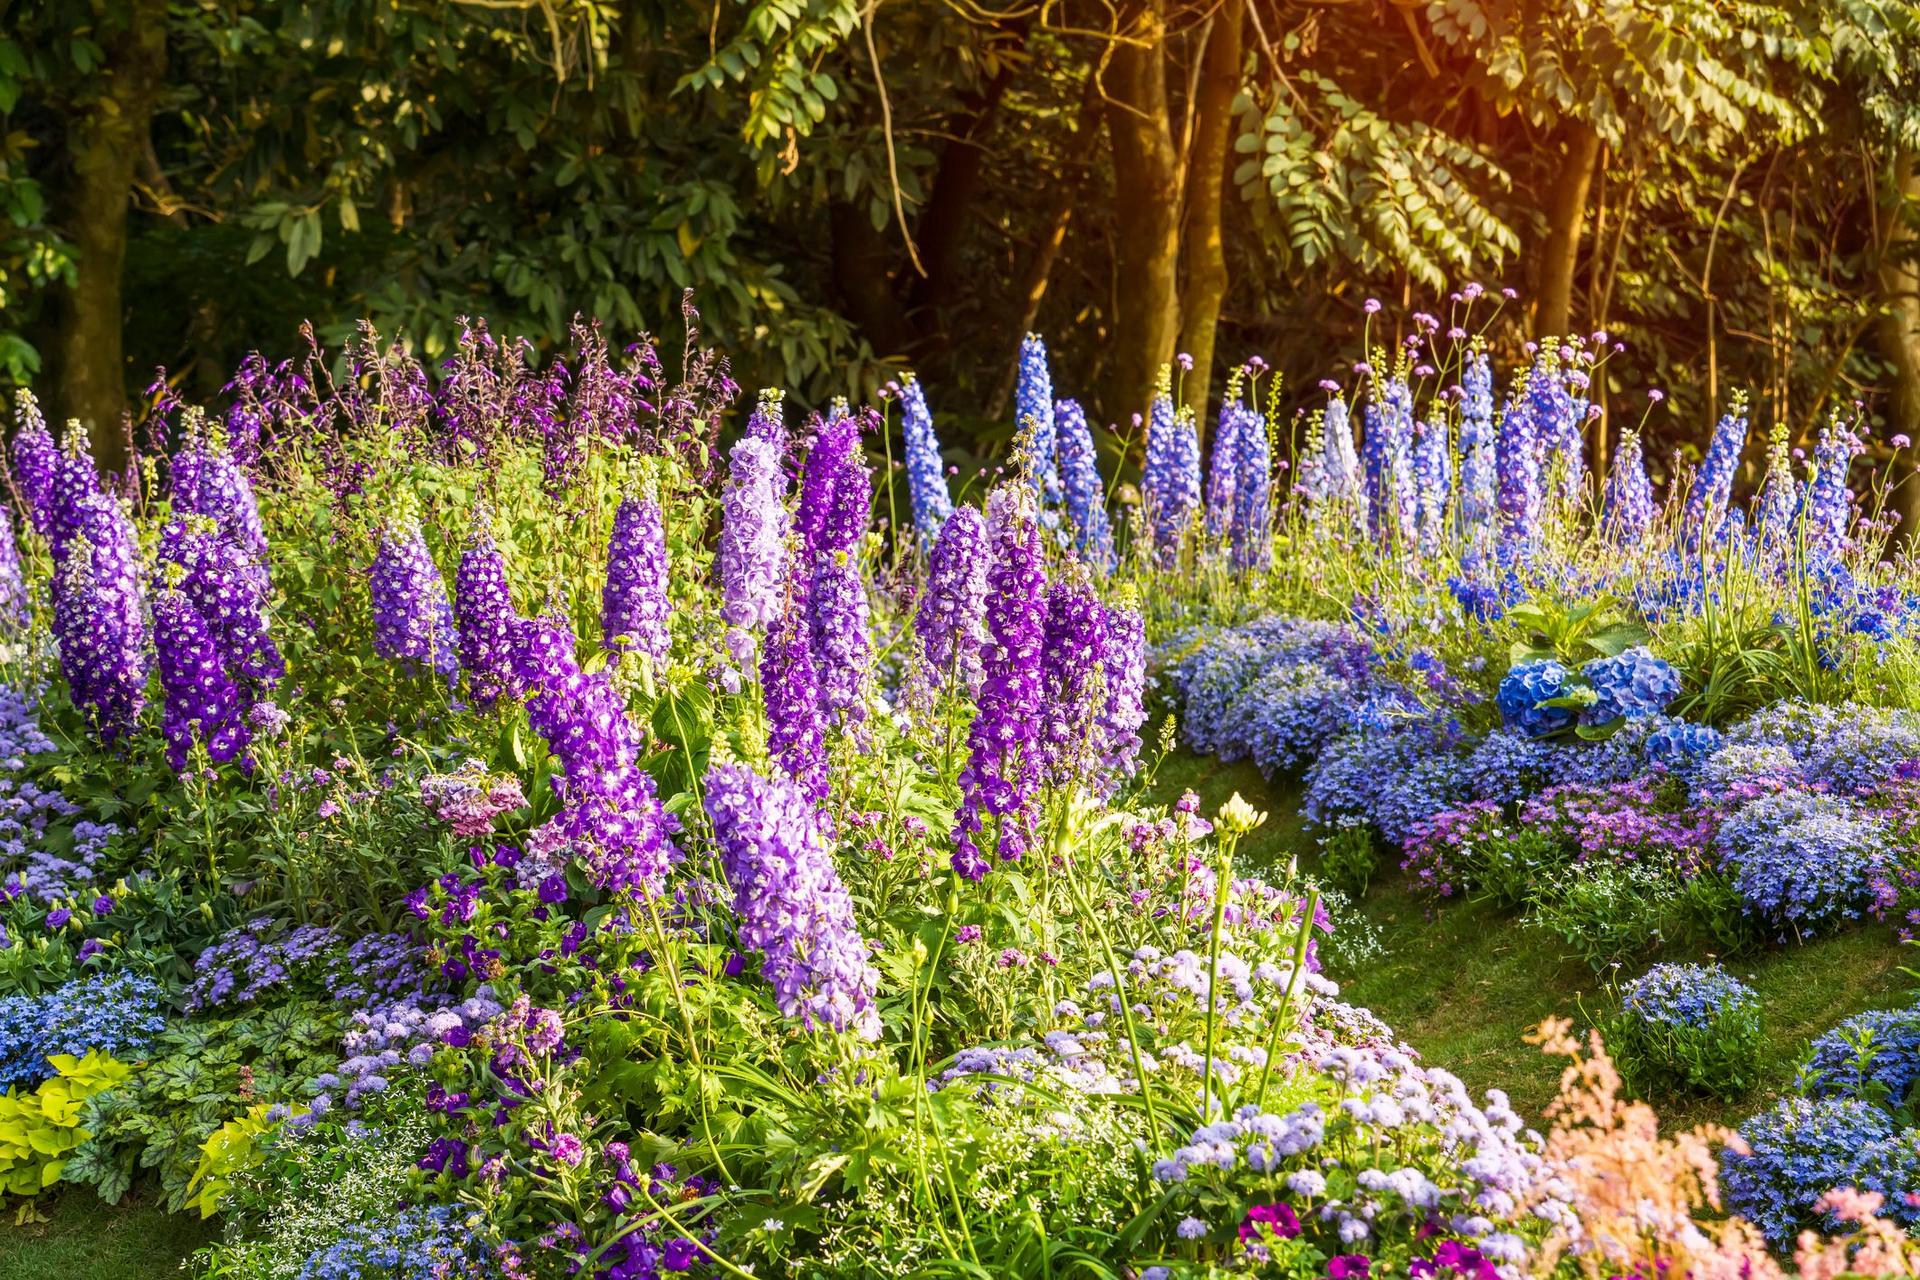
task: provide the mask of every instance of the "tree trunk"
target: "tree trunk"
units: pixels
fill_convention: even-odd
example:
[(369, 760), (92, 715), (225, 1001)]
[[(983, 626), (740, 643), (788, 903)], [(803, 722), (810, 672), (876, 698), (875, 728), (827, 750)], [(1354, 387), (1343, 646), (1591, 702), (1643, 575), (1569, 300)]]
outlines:
[(123, 339), (122, 274), (126, 252), (128, 216), (137, 169), (165, 65), (165, 0), (130, 0), (123, 24), (102, 33), (103, 59), (97, 96), (75, 109), (67, 134), (72, 177), (65, 205), (64, 229), (76, 249), (76, 279), (62, 306), (56, 345), (58, 374), (54, 393), (60, 416), (77, 419), (87, 428), (96, 458), (104, 469), (117, 470), (126, 462), (121, 420), (128, 407)]
[(1179, 213), (1181, 177), (1172, 135), (1165, 74), (1165, 0), (1144, 0), (1127, 25), (1128, 43), (1116, 44), (1104, 78), (1115, 181), (1115, 334), (1112, 350), (1111, 399), (1102, 406), (1109, 417), (1123, 422), (1129, 414), (1148, 411), (1157, 370), (1172, 357), (1178, 324)]
[(1184, 402), (1191, 407), (1204, 436), (1219, 315), (1228, 284), (1222, 229), (1222, 203), (1232, 138), (1232, 106), (1241, 82), (1244, 0), (1224, 0), (1213, 19), (1196, 94), (1194, 128), (1185, 187), (1179, 348), (1193, 357), (1194, 366), (1183, 382)]
[(895, 291), (893, 273), (899, 261), (881, 230), (874, 228), (864, 202), (857, 205), (836, 200), (829, 209), (832, 276), (844, 311), (878, 355), (889, 356), (904, 354), (910, 339), (905, 312)]
[(1004, 94), (1013, 77), (1014, 62), (1009, 59), (968, 106), (967, 112), (949, 128), (950, 138), (942, 152), (936, 174), (916, 230), (918, 248), (927, 273), (923, 279), (915, 276), (909, 295), (919, 346), (937, 354), (950, 346), (950, 309), (965, 293), (968, 282), (962, 255), (967, 229), (975, 222), (974, 200), (979, 191), (988, 153), (985, 142)]
[[(1920, 441), (1920, 256), (1920, 167), (1913, 152), (1895, 152), (1889, 164), (1882, 215), (1886, 232), (1876, 271), (1882, 311), (1876, 325), (1882, 354), (1892, 368), (1893, 384), (1886, 408), (1889, 430)], [(1920, 548), (1920, 473), (1913, 444), (1900, 451), (1894, 503), (1902, 516), (1902, 535), (1909, 550)]]
[(1587, 125), (1571, 120), (1562, 126), (1561, 139), (1565, 154), (1549, 195), (1549, 233), (1542, 251), (1534, 329), (1534, 337), (1566, 336), (1571, 322), (1573, 288), (1589, 192), (1600, 145), (1600, 137)]

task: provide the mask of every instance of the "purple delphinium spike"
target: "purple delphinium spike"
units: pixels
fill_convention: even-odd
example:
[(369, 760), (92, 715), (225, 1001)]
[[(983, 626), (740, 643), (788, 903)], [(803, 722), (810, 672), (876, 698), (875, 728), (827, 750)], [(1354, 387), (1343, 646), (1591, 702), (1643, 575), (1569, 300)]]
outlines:
[(1161, 387), (1151, 403), (1142, 482), (1144, 513), (1153, 550), (1162, 567), (1171, 567), (1178, 559), (1182, 543), (1201, 502), (1200, 447), (1189, 410), (1176, 410), (1168, 389), (1168, 375), (1163, 370)]
[(781, 588), (785, 570), (786, 545), (784, 504), (787, 483), (776, 444), (752, 431), (733, 446), (723, 496), (723, 520), (716, 560), (723, 601), (720, 613), (729, 626), (728, 645), (736, 661), (747, 662), (752, 654), (752, 633), (770, 626), (782, 607)]
[[(229, 673), (209, 624), (175, 580), (157, 586), (153, 604), (153, 625), (158, 668), (164, 693), (163, 724), (169, 764), (177, 773), (187, 767), (189, 751), (196, 740), (204, 744), (209, 759), (217, 766), (243, 756), (251, 740), (245, 717), (247, 700)], [(177, 578), (183, 571), (176, 566), (166, 576)]]
[(764, 779), (743, 765), (719, 763), (708, 770), (704, 800), (738, 917), (740, 943), (763, 956), (761, 973), (773, 986), (776, 1004), (785, 1016), (799, 1019), (806, 1029), (852, 1030), (865, 1040), (878, 1040), (882, 1029), (874, 997), (879, 975), (869, 961), (870, 950), (859, 932), (852, 902), (823, 839), (818, 814), (800, 788), (783, 779)]
[(1789, 438), (1786, 422), (1777, 422), (1770, 434), (1767, 470), (1762, 482), (1753, 520), (1754, 531), (1764, 549), (1777, 554), (1792, 544), (1799, 501), (1799, 487), (1793, 474)]
[(900, 395), (904, 437), (905, 465), (916, 533), (922, 550), (929, 548), (953, 509), (937, 438), (922, 386), (911, 373), (902, 378)]
[(860, 447), (861, 418), (842, 412), (825, 422), (807, 462), (802, 491), (800, 529), (809, 549), (807, 606), (814, 658), (824, 706), (843, 728), (855, 726), (866, 719), (865, 694), (872, 653), (868, 630), (868, 602), (860, 557), (871, 509), (871, 482)]
[(668, 584), (669, 566), (662, 511), (657, 497), (648, 492), (625, 495), (617, 510), (607, 552), (606, 576), (602, 596), (602, 626), (605, 646), (618, 653), (633, 652), (646, 656), (654, 672), (662, 672), (670, 652)]
[(37, 402), (30, 389), (19, 388), (15, 396), (16, 433), (12, 447), (12, 472), (26, 515), (33, 529), (43, 537), (51, 538), (53, 526), (53, 488), (60, 461), (60, 452)]
[(1419, 542), (1422, 550), (1431, 553), (1438, 549), (1442, 540), (1452, 484), (1452, 450), (1448, 426), (1444, 420), (1431, 419), (1417, 424), (1412, 456), (1412, 470), (1416, 487)]
[(1070, 785), (1089, 775), (1096, 745), (1095, 729), (1106, 644), (1107, 616), (1084, 570), (1053, 582), (1047, 592), (1041, 663), (1043, 711), (1040, 742), (1043, 781), (1056, 788)]
[(1578, 497), (1585, 483), (1584, 431), (1586, 400), (1573, 396), (1568, 381), (1577, 371), (1568, 367), (1575, 352), (1550, 342), (1542, 344), (1529, 375), (1525, 393), (1529, 406), (1529, 420), (1534, 437), (1540, 483), (1544, 486), (1551, 482), (1556, 497)]
[(1536, 535), (1541, 497), (1538, 440), (1524, 393), (1508, 401), (1499, 423), (1497, 460), (1498, 504), (1502, 518), (1502, 540), (1517, 549), (1532, 545)]
[(828, 793), (828, 759), (825, 745), (826, 717), (813, 656), (807, 597), (808, 575), (795, 563), (784, 592), (785, 604), (770, 622), (761, 661), (761, 676), (768, 726), (769, 754), (813, 802), (823, 801)]
[(1104, 696), (1095, 728), (1096, 750), (1102, 773), (1099, 790), (1109, 793), (1122, 777), (1131, 777), (1138, 769), (1138, 757), (1142, 744), (1139, 731), (1146, 718), (1145, 704), (1147, 652), (1144, 618), (1129, 602), (1107, 607), (1102, 662)]
[(1473, 353), (1461, 375), (1462, 407), (1460, 438), (1460, 520), (1462, 531), (1470, 544), (1480, 544), (1493, 529), (1498, 509), (1498, 486), (1496, 466), (1496, 440), (1493, 422), (1492, 377), (1488, 356), (1484, 351)]
[(271, 635), (268, 604), (269, 579), (256, 560), (220, 533), (210, 517), (186, 515), (171, 519), (160, 534), (156, 559), (162, 568), (176, 564), (182, 571), (176, 586), (187, 596), (209, 628), (230, 676), (242, 685), (250, 703), (285, 676), (285, 661)]
[(1651, 525), (1655, 512), (1653, 488), (1646, 470), (1642, 442), (1638, 431), (1630, 430), (1624, 433), (1610, 467), (1603, 496), (1602, 529), (1618, 545), (1631, 546), (1640, 540)]
[(1209, 544), (1218, 545), (1230, 537), (1237, 484), (1240, 480), (1242, 445), (1242, 421), (1239, 411), (1241, 407), (1233, 397), (1234, 387), (1229, 386), (1229, 397), (1222, 402), (1208, 461), (1205, 488), (1205, 532)]
[(1094, 440), (1084, 411), (1075, 400), (1060, 400), (1055, 406), (1057, 462), (1067, 510), (1074, 527), (1076, 551), (1098, 573), (1110, 572), (1115, 562), (1115, 552)]
[(24, 626), (31, 620), (31, 609), (17, 543), (11, 509), (0, 503), (0, 626)]
[(97, 492), (84, 496), (67, 518), (74, 527), (67, 553), (55, 570), (53, 628), (70, 694), (99, 741), (111, 745), (132, 731), (145, 702), (149, 663), (149, 641), (139, 575), (139, 554), (131, 522), (114, 498)]
[(1731, 500), (1733, 485), (1747, 437), (1749, 424), (1745, 394), (1736, 392), (1731, 408), (1716, 424), (1705, 456), (1693, 479), (1684, 509), (1685, 527), (1690, 531), (1702, 531), (1710, 521), (1715, 523), (1726, 514)]
[(50, 493), (49, 542), (56, 561), (63, 557), (68, 540), (76, 534), (82, 522), (81, 512), (85, 500), (101, 493), (100, 479), (91, 451), (87, 434), (77, 421), (69, 421), (53, 475)]
[(1060, 479), (1055, 460), (1057, 448), (1053, 388), (1045, 343), (1039, 335), (1029, 332), (1021, 343), (1015, 399), (1015, 435), (1030, 432), (1032, 451), (1028, 475), (1038, 501), (1043, 508), (1058, 502), (1062, 493)]
[(520, 688), (514, 664), (516, 636), (521, 620), (512, 601), (511, 585), (504, 558), (489, 527), (487, 511), (477, 507), (456, 571), (454, 593), (458, 657), (469, 683), (469, 694), (477, 706), (490, 707), (502, 696), (518, 697)]
[(1414, 434), (1411, 392), (1403, 378), (1376, 379), (1373, 397), (1364, 409), (1365, 430), (1362, 453), (1366, 479), (1370, 526), (1377, 538), (1394, 539), (1411, 546), (1418, 529), (1418, 496), (1412, 461)]
[(1271, 517), (1272, 461), (1267, 422), (1264, 415), (1249, 407), (1239, 406), (1240, 424), (1239, 478), (1235, 486), (1230, 535), (1233, 567), (1243, 571), (1267, 567), (1271, 557)]
[(1861, 448), (1856, 429), (1837, 412), (1821, 432), (1815, 447), (1812, 476), (1808, 483), (1804, 505), (1807, 542), (1823, 551), (1839, 551), (1846, 546), (1853, 513), (1853, 495), (1847, 481), (1852, 460)]
[(1003, 485), (989, 500), (988, 515), (993, 561), (989, 576), (984, 676), (969, 736), (969, 760), (959, 776), (962, 798), (956, 818), (952, 866), (959, 875), (978, 881), (990, 870), (991, 859), (982, 846), (986, 817), (997, 819), (997, 852), (1005, 861), (1020, 857), (1034, 841), (1031, 808), (1039, 777), (1039, 734), (1042, 709), (1041, 658), (1046, 616), (1045, 581), (1037, 519), (1029, 489)]
[(679, 825), (660, 803), (653, 778), (638, 766), (640, 737), (627, 714), (625, 701), (606, 670), (584, 673), (575, 657), (575, 639), (564, 618), (545, 616), (524, 621), (517, 630), (515, 673), (529, 691), (528, 718), (561, 766), (554, 787), (562, 802), (561, 812), (529, 837), (528, 855), (549, 866), (567, 853), (579, 857), (597, 886), (647, 897), (656, 896), (677, 853), (670, 839)]
[(211, 519), (222, 535), (249, 554), (265, 573), (268, 563), (268, 542), (251, 482), (228, 449), (205, 433), (203, 420), (196, 415), (192, 421), (197, 428), (176, 452), (172, 461), (172, 500), (175, 514), (197, 514)]
[(381, 532), (370, 575), (374, 649), (379, 655), (397, 663), (411, 675), (432, 670), (451, 685), (460, 674), (453, 613), (444, 582), (430, 554), (417, 518), (408, 518), (390, 524)]
[(783, 461), (788, 442), (784, 416), (784, 394), (776, 389), (762, 389), (745, 428), (746, 437), (763, 441), (773, 447), (776, 457)]
[(980, 657), (990, 561), (986, 523), (979, 509), (969, 505), (958, 508), (944, 525), (930, 555), (926, 587), (918, 603), (914, 624), (932, 687), (944, 689), (951, 685), (971, 693), (977, 690), (982, 674)]

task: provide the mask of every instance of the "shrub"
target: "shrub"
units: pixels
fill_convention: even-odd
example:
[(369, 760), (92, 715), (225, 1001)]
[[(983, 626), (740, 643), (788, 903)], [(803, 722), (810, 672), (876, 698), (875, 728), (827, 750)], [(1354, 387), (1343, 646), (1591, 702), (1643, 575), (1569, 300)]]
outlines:
[(1802, 790), (1784, 790), (1750, 800), (1721, 826), (1717, 839), (1722, 867), (1756, 916), (1788, 935), (1812, 935), (1863, 913), (1872, 902), (1874, 879), (1886, 860), (1887, 831), (1883, 821), (1851, 800)]
[(1889, 1215), (1908, 1224), (1920, 1222), (1920, 1208), (1905, 1201), (1920, 1172), (1920, 1130), (1900, 1130), (1886, 1110), (1857, 1099), (1788, 1097), (1748, 1121), (1739, 1129), (1749, 1151), (1727, 1151), (1722, 1158), (1722, 1185), (1728, 1208), (1756, 1224), (1777, 1247), (1790, 1243), (1801, 1229), (1823, 1226), (1816, 1204), (1833, 1188), (1848, 1187), (1884, 1194)]
[(1801, 1090), (1813, 1096), (1853, 1098), (1891, 1107), (1907, 1106), (1920, 1079), (1920, 1006), (1901, 1010), (1871, 1011), (1853, 1016), (1814, 1040), (1801, 1077)]
[(1621, 1075), (1639, 1093), (1689, 1091), (1730, 1099), (1748, 1091), (1756, 1081), (1762, 1034), (1761, 1008), (1756, 994), (1718, 965), (1664, 964), (1655, 966), (1620, 990), (1618, 1009), (1599, 1023)]
[(1679, 880), (1661, 869), (1635, 864), (1573, 867), (1551, 877), (1536, 881), (1528, 900), (1531, 917), (1562, 939), (1573, 953), (1598, 972), (1611, 964), (1645, 954), (1680, 931), (1681, 914)]

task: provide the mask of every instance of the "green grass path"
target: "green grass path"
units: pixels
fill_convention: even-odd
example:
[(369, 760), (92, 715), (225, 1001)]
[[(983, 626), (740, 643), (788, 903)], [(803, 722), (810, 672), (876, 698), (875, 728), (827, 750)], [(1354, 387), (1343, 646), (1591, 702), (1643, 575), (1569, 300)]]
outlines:
[(14, 1204), (8, 1203), (0, 1220), (0, 1280), (154, 1280), (181, 1275), (181, 1261), (216, 1235), (217, 1223), (204, 1223), (194, 1214), (170, 1215), (137, 1188), (117, 1207), (106, 1206), (87, 1188), (73, 1188), (50, 1198), (42, 1207), (50, 1222), (14, 1225)]

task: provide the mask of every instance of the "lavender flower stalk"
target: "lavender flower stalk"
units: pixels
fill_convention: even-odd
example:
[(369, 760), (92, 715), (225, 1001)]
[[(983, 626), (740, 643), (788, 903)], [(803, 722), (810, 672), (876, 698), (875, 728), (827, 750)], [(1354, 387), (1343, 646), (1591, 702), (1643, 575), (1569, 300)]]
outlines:
[(1083, 779), (1091, 772), (1102, 673), (1105, 661), (1107, 616), (1084, 571), (1053, 583), (1047, 591), (1047, 609), (1041, 658), (1043, 716), (1040, 739), (1041, 777), (1049, 786), (1066, 787)]
[(1808, 482), (1804, 506), (1807, 542), (1821, 551), (1836, 552), (1846, 547), (1853, 508), (1853, 494), (1848, 484), (1848, 474), (1852, 459), (1861, 448), (1855, 428), (1836, 411), (1829, 423), (1822, 431), (1815, 447), (1812, 475)]
[(956, 818), (952, 864), (957, 873), (973, 881), (983, 878), (992, 864), (982, 844), (987, 816), (996, 819), (998, 856), (1008, 861), (1020, 857), (1034, 841), (1032, 805), (1040, 776), (1041, 658), (1047, 609), (1039, 530), (1029, 490), (1002, 486), (989, 500), (988, 516), (993, 557), (987, 613), (988, 643), (984, 660), (985, 675), (969, 737), (969, 760), (959, 776), (962, 798)]
[(1623, 436), (1610, 468), (1603, 496), (1602, 528), (1617, 545), (1632, 546), (1642, 538), (1651, 524), (1656, 511), (1652, 486), (1646, 471), (1641, 438), (1637, 431), (1626, 431)]
[(1705, 456), (1689, 490), (1685, 507), (1685, 527), (1691, 531), (1704, 530), (1709, 522), (1716, 523), (1725, 515), (1731, 501), (1732, 488), (1748, 432), (1745, 394), (1736, 392), (1731, 408), (1716, 424)]
[(723, 520), (716, 561), (723, 599), (721, 614), (729, 626), (728, 645), (736, 661), (746, 662), (752, 654), (752, 632), (770, 626), (781, 610), (780, 590), (785, 569), (784, 504), (787, 484), (775, 443), (751, 432), (733, 446), (723, 500)]
[(965, 505), (955, 511), (943, 527), (931, 553), (926, 587), (916, 610), (914, 624), (925, 666), (935, 687), (944, 688), (951, 682), (970, 694), (977, 689), (983, 674), (980, 657), (990, 558), (986, 523), (979, 509)]
[(796, 565), (787, 585), (785, 607), (771, 620), (760, 668), (768, 726), (768, 752), (810, 800), (819, 803), (828, 795), (828, 762), (825, 744), (826, 717), (813, 656), (807, 596), (808, 576)]
[(1415, 483), (1419, 543), (1423, 551), (1431, 553), (1439, 548), (1444, 531), (1447, 508), (1451, 497), (1452, 475), (1452, 454), (1449, 430), (1445, 421), (1436, 419), (1418, 423), (1412, 453), (1412, 471)]
[(418, 518), (409, 516), (389, 524), (381, 533), (369, 577), (374, 628), (374, 652), (401, 665), (410, 675), (432, 670), (451, 685), (459, 677), (459, 665), (454, 619), (445, 584), (427, 548)]
[(1236, 402), (1238, 374), (1236, 370), (1220, 409), (1208, 464), (1205, 489), (1205, 533), (1210, 544), (1220, 544), (1230, 538), (1236, 490), (1241, 471), (1242, 435), (1241, 406)]
[(510, 582), (504, 558), (489, 528), (489, 516), (483, 507), (476, 507), (456, 572), (454, 594), (458, 659), (468, 678), (470, 696), (480, 707), (491, 707), (502, 695), (517, 697), (520, 689), (514, 666), (515, 640), (521, 621), (513, 603)]
[(1234, 488), (1233, 512), (1229, 530), (1233, 567), (1243, 571), (1265, 567), (1271, 558), (1271, 511), (1272, 461), (1266, 418), (1255, 410), (1241, 405), (1239, 409), (1240, 424), (1239, 476)]
[(634, 652), (646, 658), (653, 673), (663, 671), (670, 652), (668, 585), (669, 565), (662, 512), (657, 496), (650, 491), (626, 495), (617, 509), (607, 552), (607, 568), (602, 597), (602, 626), (605, 645), (616, 653)]
[(1774, 554), (1782, 552), (1792, 544), (1799, 500), (1798, 486), (1793, 475), (1787, 423), (1777, 422), (1770, 433), (1767, 470), (1762, 482), (1754, 520), (1755, 532), (1764, 550)]
[(1508, 401), (1499, 424), (1497, 464), (1498, 504), (1502, 518), (1502, 541), (1523, 552), (1532, 545), (1537, 535), (1541, 500), (1539, 440), (1523, 388), (1522, 394)]
[(1082, 559), (1102, 574), (1110, 571), (1115, 563), (1115, 551), (1094, 441), (1085, 412), (1075, 400), (1061, 400), (1055, 404), (1056, 439), (1059, 469), (1068, 513), (1075, 530), (1075, 547)]
[(921, 384), (909, 373), (902, 380), (900, 393), (904, 436), (905, 466), (918, 541), (923, 551), (930, 547), (953, 509), (934, 426)]
[(31, 619), (31, 609), (11, 511), (6, 505), (0, 503), (0, 627), (24, 627)]
[(175, 513), (200, 515), (211, 519), (222, 535), (246, 552), (266, 572), (269, 546), (252, 484), (225, 445), (206, 428), (203, 415), (193, 411), (187, 420), (188, 436), (172, 460), (172, 496)]
[(1144, 618), (1130, 600), (1106, 608), (1105, 641), (1101, 655), (1104, 696), (1095, 728), (1095, 744), (1102, 775), (1096, 789), (1109, 794), (1120, 778), (1131, 777), (1138, 769), (1138, 755), (1142, 745), (1139, 731), (1146, 718), (1145, 702), (1147, 651)]
[(149, 662), (149, 640), (139, 576), (138, 550), (131, 522), (114, 498), (96, 492), (83, 497), (68, 517), (74, 529), (66, 553), (55, 572), (53, 629), (70, 695), (99, 741), (108, 746), (131, 733), (145, 704)]
[(1015, 401), (1015, 434), (1031, 431), (1032, 455), (1029, 462), (1029, 477), (1040, 505), (1047, 508), (1061, 499), (1061, 480), (1055, 462), (1057, 445), (1053, 389), (1045, 343), (1038, 334), (1028, 333), (1021, 343)]
[(1403, 378), (1376, 379), (1373, 399), (1365, 407), (1365, 431), (1362, 453), (1365, 470), (1370, 527), (1377, 539), (1396, 539), (1409, 546), (1416, 536), (1418, 525), (1418, 495), (1412, 464), (1414, 428), (1410, 390)]
[(879, 979), (857, 927), (852, 902), (822, 838), (819, 816), (800, 789), (788, 781), (762, 778), (745, 766), (721, 763), (708, 770), (705, 803), (734, 900), (741, 944), (763, 956), (761, 973), (773, 986), (776, 1004), (785, 1016), (799, 1019), (806, 1029), (850, 1030), (869, 1042), (879, 1038), (882, 1028), (873, 996)]
[(1470, 543), (1481, 543), (1493, 528), (1498, 508), (1495, 431), (1493, 424), (1492, 379), (1487, 353), (1480, 351), (1471, 356), (1461, 377), (1462, 407), (1460, 442), (1461, 467), (1459, 512), (1462, 530)]
[(1200, 449), (1190, 410), (1175, 410), (1170, 392), (1170, 372), (1162, 369), (1159, 388), (1151, 405), (1142, 482), (1144, 513), (1153, 550), (1162, 567), (1170, 567), (1177, 561), (1182, 543), (1201, 502)]

